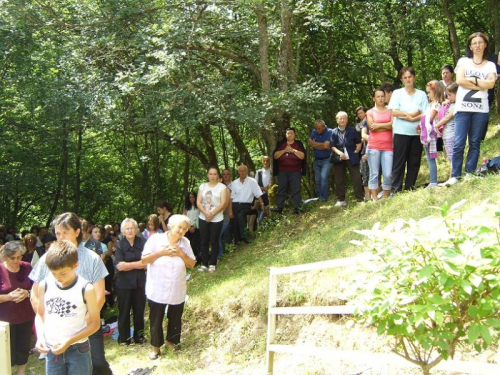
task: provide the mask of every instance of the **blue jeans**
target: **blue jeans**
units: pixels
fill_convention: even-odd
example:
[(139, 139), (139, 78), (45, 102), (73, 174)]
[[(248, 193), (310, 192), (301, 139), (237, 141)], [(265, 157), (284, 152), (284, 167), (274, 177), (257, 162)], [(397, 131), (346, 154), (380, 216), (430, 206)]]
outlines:
[(465, 171), (468, 173), (474, 173), (476, 169), (479, 156), (480, 147), (480, 143), (489, 119), (489, 113), (457, 112), (455, 115), (455, 134), (453, 151), (452, 168), (451, 176), (457, 178), (461, 176), (461, 172), (463, 161), (463, 156), (467, 137), (469, 144), (469, 148), (465, 165)]
[(329, 186), (328, 185), (329, 173), (331, 168), (331, 164), (328, 158), (327, 159), (321, 160), (316, 159), (314, 162), (315, 179), (316, 189), (320, 201), (326, 201), (328, 197), (328, 190)]
[(437, 168), (436, 159), (430, 157), (429, 146), (424, 146), (424, 149), (427, 161), (429, 166), (430, 182), (432, 184), (436, 184), (437, 182)]
[(46, 361), (46, 375), (92, 375), (92, 365), (90, 349), (90, 343), (88, 340), (82, 343), (71, 345), (65, 352), (59, 355), (54, 355), (50, 350), (47, 354)]
[(218, 259), (221, 259), (225, 250), (225, 248), (223, 238), (224, 235), (226, 230), (228, 229), (230, 221), (228, 220), (224, 220), (223, 223), (219, 238), (219, 248)]
[(392, 175), (393, 155), (393, 151), (386, 151), (370, 149), (367, 149), (368, 163), (369, 164), (370, 176), (368, 186), (369, 189), (374, 190), (378, 189), (380, 169), (380, 165), (382, 168), (383, 180), (382, 185), (384, 190), (391, 190), (392, 186)]

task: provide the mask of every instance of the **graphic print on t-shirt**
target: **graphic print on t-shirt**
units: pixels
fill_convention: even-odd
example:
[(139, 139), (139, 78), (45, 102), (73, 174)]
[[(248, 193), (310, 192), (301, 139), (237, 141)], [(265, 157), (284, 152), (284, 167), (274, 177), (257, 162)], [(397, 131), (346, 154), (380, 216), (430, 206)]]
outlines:
[(215, 206), (212, 202), (212, 195), (213, 195), (211, 190), (208, 190), (203, 196), (203, 206), (205, 210), (211, 212)]
[(45, 302), (48, 309), (48, 314), (56, 314), (62, 317), (72, 317), (76, 316), (76, 312), (73, 311), (78, 307), (70, 302), (69, 302), (59, 297), (55, 297), (57, 298), (52, 298)]

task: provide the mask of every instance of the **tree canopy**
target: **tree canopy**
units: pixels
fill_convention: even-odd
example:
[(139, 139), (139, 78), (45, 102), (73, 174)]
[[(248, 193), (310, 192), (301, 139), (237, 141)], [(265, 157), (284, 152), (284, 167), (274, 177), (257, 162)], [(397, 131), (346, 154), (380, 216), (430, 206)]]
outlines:
[(269, 154), (287, 126), (297, 127), (298, 139), (306, 139), (316, 118), (322, 118), (332, 127), (336, 111), (347, 110), (353, 123), (353, 108), (371, 105), (371, 91), (385, 81), (399, 86), (397, 74), (402, 66), (413, 65), (417, 72), (417, 85), (422, 89), (427, 81), (440, 77), (440, 67), (446, 63), (454, 64), (463, 53), (467, 36), (475, 31), (483, 31), (491, 37), (490, 53), (500, 51), (500, 19), (497, 1), (401, 0), (360, 1), (252, 0), (165, 0), (161, 1), (125, 0), (96, 1), (92, 0), (10, 0), (0, 2), (0, 132), (1, 180), (0, 223), (19, 226), (49, 222), (55, 213), (71, 210), (92, 221), (116, 221), (128, 216), (143, 220), (159, 198), (169, 200), (179, 209), (186, 191), (196, 189), (210, 164), (233, 170), (242, 161), (253, 171), (260, 166), (260, 156)]

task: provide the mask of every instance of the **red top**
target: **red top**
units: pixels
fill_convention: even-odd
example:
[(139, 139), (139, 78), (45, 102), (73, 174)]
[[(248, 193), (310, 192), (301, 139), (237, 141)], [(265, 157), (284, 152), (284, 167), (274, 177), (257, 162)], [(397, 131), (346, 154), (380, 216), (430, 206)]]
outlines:
[[(20, 270), (17, 272), (10, 272), (3, 263), (0, 263), (0, 294), (8, 294), (18, 288), (29, 290), (31, 290), (33, 282), (28, 277), (32, 269), (30, 264), (22, 261), (20, 264)], [(0, 320), (5, 321), (11, 324), (19, 324), (27, 322), (34, 319), (35, 315), (29, 298), (27, 297), (21, 303), (16, 303), (12, 301), (0, 303)]]
[[(392, 130), (385, 130), (387, 131), (378, 132), (370, 131), (368, 145), (368, 149), (384, 151), (393, 151), (393, 143)], [(375, 123), (382, 123), (391, 122), (392, 114), (391, 110), (387, 110), (380, 112), (373, 109), (367, 110), (367, 115), (370, 115)]]
[[(278, 159), (279, 167), (279, 171), (294, 172), (301, 172), (302, 168), (302, 160), (297, 157), (294, 153), (285, 153)], [(290, 146), (296, 150), (301, 151), (301, 150), (297, 142), (293, 142)], [(282, 151), (287, 147), (288, 143), (284, 142), (276, 151)]]

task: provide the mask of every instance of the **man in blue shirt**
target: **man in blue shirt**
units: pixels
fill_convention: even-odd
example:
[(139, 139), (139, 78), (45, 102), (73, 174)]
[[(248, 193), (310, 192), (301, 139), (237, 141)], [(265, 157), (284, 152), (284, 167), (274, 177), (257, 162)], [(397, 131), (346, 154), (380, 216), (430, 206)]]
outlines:
[(331, 165), (330, 161), (331, 149), (330, 141), (332, 136), (332, 130), (328, 128), (323, 120), (316, 120), (309, 140), (308, 141), (308, 145), (314, 149), (314, 155), (315, 159), (314, 164), (315, 181), (316, 189), (319, 197), (319, 201), (327, 201), (328, 195), (328, 182)]

